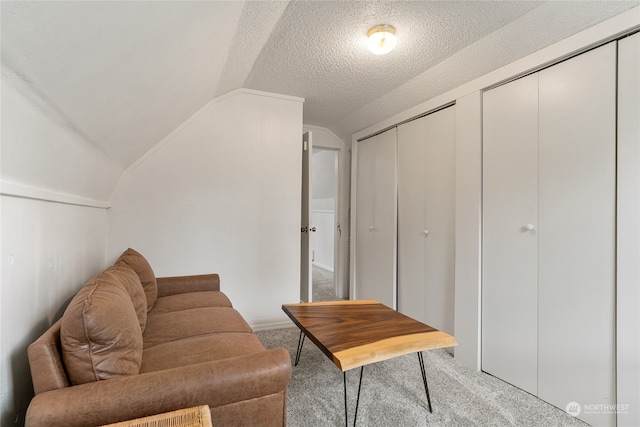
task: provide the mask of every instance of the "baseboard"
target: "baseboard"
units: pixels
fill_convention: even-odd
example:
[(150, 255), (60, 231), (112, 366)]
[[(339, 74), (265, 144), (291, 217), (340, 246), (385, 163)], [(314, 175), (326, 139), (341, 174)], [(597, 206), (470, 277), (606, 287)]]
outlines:
[(333, 268), (319, 263), (314, 261), (312, 264), (323, 269), (327, 270), (331, 272), (334, 272), (334, 270)]
[(267, 323), (263, 324), (251, 325), (252, 329), (255, 331), (259, 331), (279, 329), (295, 327), (296, 326), (292, 321), (288, 320), (287, 321), (274, 323)]

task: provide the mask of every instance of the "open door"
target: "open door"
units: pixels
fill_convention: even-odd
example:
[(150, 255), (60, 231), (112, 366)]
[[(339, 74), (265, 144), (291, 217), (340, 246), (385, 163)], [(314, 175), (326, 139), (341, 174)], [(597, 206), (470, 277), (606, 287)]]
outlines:
[(301, 220), (301, 263), (300, 298), (301, 302), (312, 302), (312, 268), (311, 264), (312, 260), (311, 253), (310, 237), (311, 227), (311, 202), (312, 198), (311, 193), (312, 150), (312, 135), (310, 131), (303, 135), (302, 166), (302, 197)]

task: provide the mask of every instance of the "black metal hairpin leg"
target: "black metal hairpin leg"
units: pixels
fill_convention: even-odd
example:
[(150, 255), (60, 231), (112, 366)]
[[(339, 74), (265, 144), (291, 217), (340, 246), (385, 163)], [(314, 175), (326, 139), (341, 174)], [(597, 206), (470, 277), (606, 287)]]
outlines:
[[(361, 391), (363, 372), (364, 366), (361, 366), (360, 377), (357, 396), (353, 425), (355, 427), (356, 423), (359, 404), (359, 400)], [(346, 371), (343, 372), (344, 392), (345, 414), (345, 426), (349, 427), (348, 426), (348, 420), (347, 397), (346, 375)]]
[(345, 426), (348, 427), (348, 419), (347, 400), (347, 395), (346, 376), (346, 371), (343, 371), (343, 375), (344, 393), (344, 397), (345, 417)]
[(421, 372), (426, 393), (428, 404), (428, 408), (430, 413), (432, 413), (432, 407), (430, 399), (429, 391), (428, 387), (426, 374), (425, 371), (425, 367), (422, 352), (417, 352), (418, 355)]
[(302, 349), (304, 342), (305, 336), (301, 329), (300, 333), (298, 345), (296, 355), (294, 366), (297, 366), (298, 364)]

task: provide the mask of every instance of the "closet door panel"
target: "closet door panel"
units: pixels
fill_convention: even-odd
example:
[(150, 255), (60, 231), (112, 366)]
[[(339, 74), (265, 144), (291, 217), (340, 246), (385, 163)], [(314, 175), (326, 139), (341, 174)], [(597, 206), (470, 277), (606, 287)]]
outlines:
[(483, 96), (483, 269), (482, 292), (482, 369), (487, 372), (533, 394), (537, 394), (537, 300), (538, 273), (537, 250), (538, 158), (538, 74), (533, 74), (486, 92)]
[(376, 148), (375, 203), (375, 223), (374, 227), (375, 253), (374, 259), (376, 271), (375, 290), (372, 297), (382, 303), (393, 308), (397, 308), (396, 268), (397, 262), (397, 199), (396, 162), (396, 129), (394, 128), (377, 136)]
[[(640, 260), (640, 32), (619, 41), (618, 88), (618, 166), (617, 259), (617, 340), (617, 398), (619, 403), (640, 402), (640, 334), (638, 330), (640, 323), (640, 268), (638, 260)], [(640, 426), (640, 405), (629, 405), (628, 412), (617, 414), (618, 426)]]
[[(583, 404), (615, 404), (614, 384), (615, 326), (615, 254), (616, 46), (614, 42), (569, 60), (540, 72), (539, 97), (540, 226), (539, 251), (539, 397), (561, 408), (573, 401)], [(606, 414), (592, 415), (584, 412), (579, 417), (592, 424), (609, 426), (615, 422), (615, 416)]]
[(453, 334), (454, 312), (454, 255), (455, 197), (455, 107), (449, 107), (424, 117), (426, 148), (424, 167), (424, 202), (424, 230), (429, 232), (423, 237), (426, 243), (424, 259), (426, 296), (425, 303), (425, 322), (433, 327)]
[(393, 129), (358, 143), (357, 159), (356, 224), (356, 299), (375, 299), (390, 307), (396, 308), (396, 181), (395, 176), (396, 154), (396, 131)]
[(376, 279), (374, 255), (374, 234), (372, 229), (375, 222), (374, 210), (375, 202), (375, 186), (374, 188), (376, 144), (376, 140), (367, 140), (359, 143), (357, 148), (356, 209), (356, 280), (357, 284), (356, 293), (356, 298), (361, 299), (371, 292), (369, 288), (374, 284)]
[(398, 310), (407, 316), (425, 322), (425, 303), (426, 299), (425, 280), (425, 260), (424, 256), (426, 243), (424, 210), (425, 204), (425, 153), (426, 141), (425, 118), (420, 118), (399, 126), (397, 130), (398, 140)]

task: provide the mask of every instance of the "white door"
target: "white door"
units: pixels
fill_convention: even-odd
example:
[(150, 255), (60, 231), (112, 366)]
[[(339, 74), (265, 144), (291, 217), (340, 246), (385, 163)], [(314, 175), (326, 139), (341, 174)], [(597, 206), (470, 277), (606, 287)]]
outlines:
[[(614, 42), (541, 71), (539, 79), (539, 228), (539, 350), (539, 397), (561, 408), (573, 401), (583, 404), (615, 404), (615, 271), (616, 153), (616, 43)], [(578, 417), (593, 425), (615, 425), (614, 413), (583, 411)]]
[(356, 200), (356, 262), (355, 266), (356, 276), (356, 291), (354, 295), (356, 299), (374, 298), (369, 293), (368, 289), (376, 279), (373, 251), (375, 243), (373, 228), (375, 217), (374, 213), (375, 193), (375, 167), (376, 145), (375, 141), (366, 140), (358, 143), (357, 154), (357, 174), (356, 181), (357, 185)]
[(450, 107), (398, 126), (398, 310), (405, 314), (446, 332), (453, 333), (454, 297), (454, 227), (455, 183), (455, 107)]
[(301, 219), (301, 255), (300, 300), (303, 302), (312, 302), (312, 271), (311, 262), (312, 262), (310, 241), (311, 219), (312, 212), (311, 207), (312, 196), (311, 191), (312, 151), (312, 135), (310, 131), (303, 135), (302, 166), (302, 196)]
[(483, 249), (482, 306), (482, 370), (533, 394), (537, 395), (537, 322), (538, 264), (537, 260), (538, 158), (538, 75), (534, 74), (488, 91), (483, 96)]
[(425, 303), (427, 296), (427, 292), (425, 284), (425, 262), (424, 255), (426, 240), (424, 219), (425, 195), (424, 187), (425, 177), (426, 138), (425, 119), (420, 118), (398, 126), (398, 279), (398, 310), (404, 314), (425, 323)]
[(356, 224), (356, 275), (355, 298), (360, 299), (374, 299), (392, 308), (396, 308), (396, 248), (397, 207), (396, 198), (396, 129), (394, 128), (358, 143), (357, 155)]
[[(640, 33), (619, 41), (618, 88), (618, 169), (617, 254), (617, 286), (616, 290), (617, 302), (616, 310), (617, 322), (617, 354), (617, 398), (619, 403), (640, 401), (640, 334), (637, 329), (640, 324), (640, 267), (638, 261), (640, 257), (640, 62)], [(618, 424), (627, 426), (640, 425), (640, 405), (629, 405), (628, 411), (618, 413)]]
[(425, 301), (425, 322), (434, 327), (452, 334), (454, 330), (454, 301), (455, 281), (454, 277), (455, 267), (454, 261), (455, 191), (455, 107), (448, 107), (425, 117), (426, 123), (426, 146), (424, 190), (425, 194), (424, 216), (425, 248), (424, 256), (425, 264), (425, 284), (427, 288), (427, 297)]
[(593, 425), (615, 425), (614, 411), (589, 410), (587, 405), (615, 405), (615, 309), (616, 153), (616, 46), (614, 42), (488, 92), (484, 93), (483, 170), (483, 258), (482, 369), (534, 394), (563, 410), (573, 401), (583, 408), (578, 417)]

